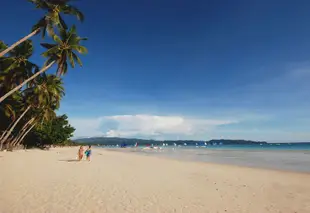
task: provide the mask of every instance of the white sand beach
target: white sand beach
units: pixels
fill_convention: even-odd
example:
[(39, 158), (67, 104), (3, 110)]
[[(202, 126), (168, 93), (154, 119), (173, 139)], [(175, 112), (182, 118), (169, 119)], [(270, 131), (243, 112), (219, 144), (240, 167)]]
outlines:
[(0, 153), (0, 213), (40, 213), (44, 212), (59, 213), (102, 213), (106, 212), (121, 213), (127, 212), (148, 213), (156, 213), (186, 212), (197, 213), (263, 213), (267, 212), (276, 213), (310, 213), (310, 174), (286, 172), (193, 162), (186, 162), (132, 154), (108, 151), (97, 149), (93, 150), (92, 162), (83, 161), (79, 163), (75, 161), (78, 148), (57, 148), (49, 151), (33, 150)]

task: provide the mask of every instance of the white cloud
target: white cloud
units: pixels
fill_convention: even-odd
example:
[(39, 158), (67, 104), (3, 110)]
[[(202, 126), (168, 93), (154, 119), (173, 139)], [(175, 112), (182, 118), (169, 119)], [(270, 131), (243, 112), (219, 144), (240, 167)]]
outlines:
[(72, 118), (74, 119), (69, 118), (70, 124), (76, 129), (74, 135), (74, 137), (98, 136), (103, 134), (102, 133), (99, 129), (99, 127), (101, 122), (101, 118), (96, 119), (82, 118)]
[(139, 114), (135, 115), (123, 115), (107, 116), (91, 119), (71, 119), (70, 121), (75, 128), (76, 128), (75, 137), (88, 136), (97, 136), (118, 137), (133, 137), (137, 136), (152, 137), (163, 137), (166, 135), (174, 135), (187, 136), (205, 133), (206, 132), (221, 125), (236, 123), (238, 121), (230, 120), (225, 120), (219, 119), (219, 120), (187, 118), (179, 116), (160, 116), (152, 115)]

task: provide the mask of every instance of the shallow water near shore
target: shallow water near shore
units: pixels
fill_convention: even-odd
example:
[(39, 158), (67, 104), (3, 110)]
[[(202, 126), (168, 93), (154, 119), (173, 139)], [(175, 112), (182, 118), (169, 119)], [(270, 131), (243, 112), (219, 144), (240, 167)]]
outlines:
[(131, 152), (144, 155), (155, 156), (182, 160), (204, 162), (213, 163), (228, 164), (240, 166), (269, 169), (289, 171), (310, 173), (310, 145), (303, 145), (305, 146), (289, 147), (280, 147), (276, 146), (264, 147), (242, 146), (229, 146), (207, 147), (196, 147), (192, 146), (182, 147), (178, 147), (170, 146), (164, 147), (160, 150), (154, 150), (152, 149), (146, 150), (141, 147), (137, 147), (135, 148), (131, 147), (123, 149), (121, 148), (114, 148), (110, 150), (125, 152)]

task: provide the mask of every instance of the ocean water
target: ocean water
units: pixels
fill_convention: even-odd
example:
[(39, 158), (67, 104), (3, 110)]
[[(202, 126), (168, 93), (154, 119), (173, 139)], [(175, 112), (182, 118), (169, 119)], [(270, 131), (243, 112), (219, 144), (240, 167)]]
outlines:
[(207, 162), (212, 163), (227, 164), (250, 167), (279, 170), (310, 173), (310, 144), (270, 144), (265, 145), (233, 145), (211, 146), (204, 147), (186, 146), (165, 146), (160, 150), (146, 150), (141, 147), (133, 147), (113, 149), (114, 150), (125, 152), (132, 152), (144, 155), (155, 156), (190, 161)]

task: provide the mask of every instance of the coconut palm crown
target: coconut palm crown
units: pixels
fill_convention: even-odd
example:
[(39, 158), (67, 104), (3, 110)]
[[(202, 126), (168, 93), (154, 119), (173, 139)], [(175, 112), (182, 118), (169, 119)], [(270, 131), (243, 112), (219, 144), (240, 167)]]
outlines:
[(68, 60), (72, 68), (74, 68), (76, 63), (82, 66), (82, 62), (77, 53), (83, 54), (87, 54), (87, 48), (81, 45), (80, 46), (80, 42), (88, 38), (83, 38), (78, 36), (76, 32), (76, 28), (77, 27), (73, 26), (67, 31), (61, 28), (60, 32), (60, 36), (56, 35), (57, 34), (53, 35), (53, 39), (55, 42), (55, 44), (41, 43), (42, 46), (48, 50), (41, 55), (48, 58), (45, 64), (49, 64), (55, 60), (58, 66), (57, 69), (57, 76), (65, 75), (68, 69)]

